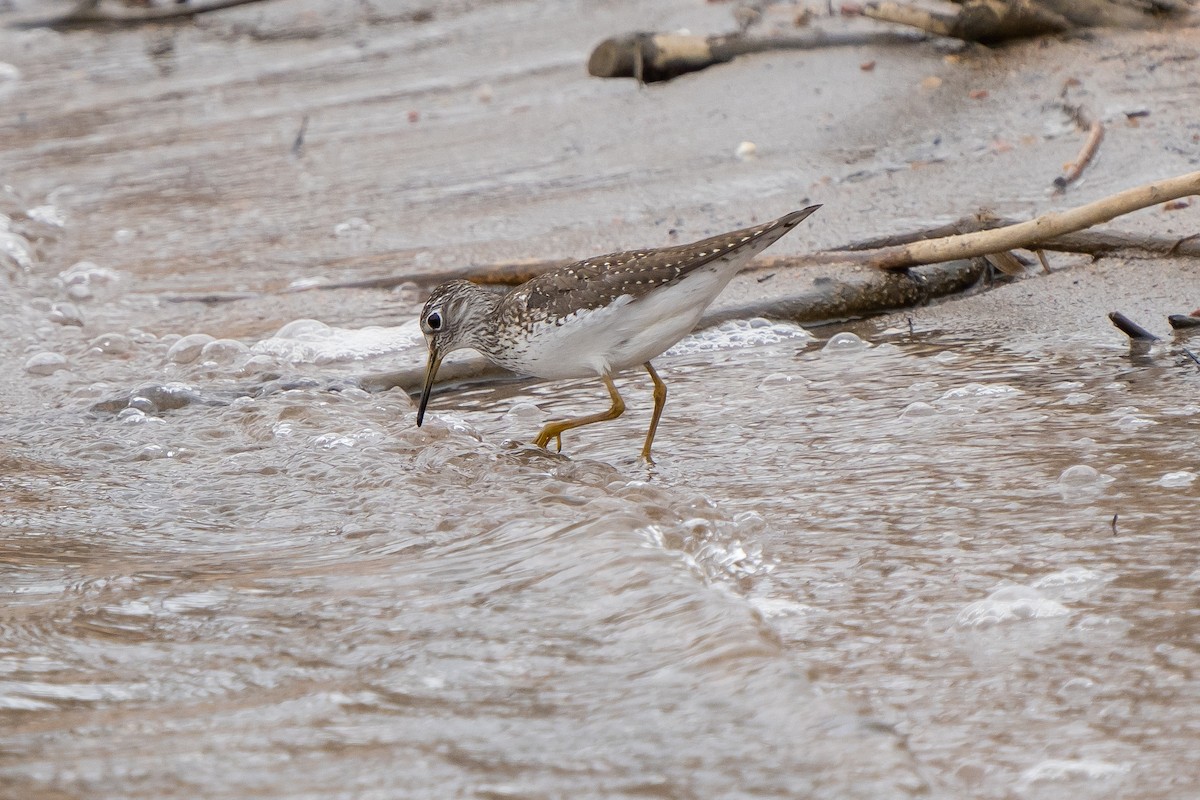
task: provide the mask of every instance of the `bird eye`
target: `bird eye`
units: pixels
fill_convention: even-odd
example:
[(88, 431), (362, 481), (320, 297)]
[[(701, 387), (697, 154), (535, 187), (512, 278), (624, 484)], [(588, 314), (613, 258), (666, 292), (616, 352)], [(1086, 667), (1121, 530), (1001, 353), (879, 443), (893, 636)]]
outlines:
[(442, 318), (439, 312), (436, 311), (429, 314), (426, 319), (426, 322), (430, 329), (434, 331), (438, 331), (442, 328), (443, 322)]

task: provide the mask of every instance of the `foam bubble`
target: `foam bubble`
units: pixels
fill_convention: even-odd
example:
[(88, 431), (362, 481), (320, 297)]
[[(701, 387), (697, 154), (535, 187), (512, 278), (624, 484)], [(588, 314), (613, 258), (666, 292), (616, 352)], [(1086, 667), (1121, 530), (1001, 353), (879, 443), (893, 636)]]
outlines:
[(1070, 502), (1088, 502), (1096, 498), (1113, 479), (1101, 473), (1091, 466), (1084, 464), (1078, 464), (1067, 468), (1061, 473), (1055, 487), (1064, 500)]
[(1116, 764), (1103, 761), (1087, 759), (1046, 759), (1025, 771), (1018, 782), (1017, 789), (1023, 793), (1031, 788), (1034, 784), (1089, 781), (1106, 781), (1123, 776), (1131, 770), (1129, 764)]
[(1136, 414), (1128, 414), (1119, 418), (1116, 422), (1116, 426), (1123, 431), (1127, 432), (1158, 424), (1155, 421)]
[(88, 347), (100, 354), (122, 354), (126, 353), (131, 349), (132, 345), (128, 337), (122, 334), (116, 332), (103, 334), (93, 339)]
[(214, 337), (207, 334), (198, 333), (184, 336), (171, 345), (166, 354), (166, 359), (172, 363), (185, 364), (195, 361), (201, 354), (205, 346), (214, 341)]
[(65, 215), (57, 206), (50, 204), (46, 204), (29, 208), (26, 213), (29, 219), (41, 224), (57, 228), (61, 228), (65, 227), (66, 221)]
[(119, 411), (116, 417), (118, 421), (127, 424), (142, 424), (146, 422), (148, 418), (145, 412), (138, 408), (129, 407)]
[(21, 271), (28, 272), (32, 270), (36, 262), (33, 248), (29, 241), (19, 234), (5, 230), (0, 225), (0, 264), (7, 260)]
[(916, 401), (905, 407), (901, 414), (901, 418), (908, 419), (925, 418), (935, 416), (940, 413), (934, 406), (924, 402)]
[(1106, 574), (1080, 566), (1071, 566), (1059, 571), (1047, 574), (1032, 583), (1033, 588), (1043, 591), (1046, 595), (1065, 601), (1072, 601), (1081, 599), (1097, 588), (1113, 579)]
[(960, 611), (956, 618), (956, 624), (961, 628), (988, 628), (999, 624), (1022, 620), (1052, 618), (1070, 615), (1070, 611), (1062, 604), (1048, 598), (1034, 588), (1020, 585), (999, 588), (983, 600), (970, 603)]
[(753, 318), (746, 320), (729, 320), (717, 326), (699, 331), (686, 337), (667, 351), (667, 355), (682, 355), (730, 349), (736, 349), (789, 341), (807, 342), (814, 338), (807, 330), (793, 323), (775, 322), (761, 318)]
[(540, 420), (546, 416), (545, 412), (540, 409), (536, 404), (529, 402), (520, 402), (512, 405), (504, 415), (505, 421), (531, 421)]
[(1096, 469), (1088, 465), (1080, 464), (1066, 468), (1060, 475), (1058, 482), (1061, 487), (1077, 488), (1098, 487), (1101, 482), (1101, 475)]
[(34, 355), (27, 360), (24, 366), (25, 371), (34, 375), (50, 375), (60, 370), (68, 370), (69, 366), (67, 358), (59, 353), (49, 352), (43, 352)]
[(375, 356), (405, 351), (424, 342), (415, 320), (396, 327), (382, 327), (374, 326), (358, 329), (335, 328), (316, 320), (303, 319), (291, 322), (281, 328), (274, 336), (256, 343), (251, 349), (253, 353), (273, 355), (289, 363), (325, 363), (355, 361)]
[(970, 383), (960, 387), (949, 390), (942, 395), (941, 399), (988, 398), (997, 398), (1011, 396), (1022, 393), (1017, 389), (1007, 384), (990, 384)]
[(215, 339), (203, 345), (199, 357), (205, 362), (230, 363), (241, 357), (249, 354), (249, 348), (242, 343), (231, 339)]
[(749, 602), (767, 619), (805, 615), (813, 610), (811, 606), (790, 599), (773, 597), (750, 597)]
[(776, 372), (766, 376), (758, 383), (757, 389), (767, 391), (779, 387), (795, 383), (801, 385), (807, 385), (810, 381), (802, 375)]
[(1108, 579), (1103, 574), (1080, 566), (1072, 566), (1060, 571), (1048, 574), (1034, 582), (1033, 587), (1041, 589), (1046, 588), (1059, 587), (1101, 582)]
[(121, 279), (116, 271), (102, 267), (90, 261), (81, 261), (59, 274), (58, 280), (64, 291), (69, 298), (75, 300), (90, 299), (96, 290), (115, 284)]
[(830, 338), (822, 349), (823, 353), (852, 353), (861, 351), (867, 349), (870, 345), (855, 334), (851, 332), (839, 332)]
[(1164, 474), (1157, 482), (1158, 485), (1167, 488), (1180, 488), (1187, 487), (1196, 480), (1197, 474), (1191, 471), (1183, 470)]

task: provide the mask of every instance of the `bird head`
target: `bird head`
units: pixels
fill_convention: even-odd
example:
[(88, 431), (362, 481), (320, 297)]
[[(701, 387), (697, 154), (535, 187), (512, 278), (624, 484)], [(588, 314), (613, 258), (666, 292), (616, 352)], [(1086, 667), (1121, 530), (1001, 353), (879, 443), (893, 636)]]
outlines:
[(435, 376), (443, 358), (454, 350), (476, 347), (476, 334), (497, 303), (495, 295), (464, 279), (444, 283), (435, 288), (420, 314), (420, 326), (429, 348), (429, 356), (417, 418), (417, 426), (422, 425)]

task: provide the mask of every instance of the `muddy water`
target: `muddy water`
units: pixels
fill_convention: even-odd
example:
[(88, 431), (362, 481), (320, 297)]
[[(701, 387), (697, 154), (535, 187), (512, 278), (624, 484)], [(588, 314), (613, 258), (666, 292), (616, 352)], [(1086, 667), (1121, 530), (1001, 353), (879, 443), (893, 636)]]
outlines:
[[(590, 17), (571, 4), (460, 3), (425, 26), (367, 21), (358, 4), (268, 4), (193, 27), (102, 34), (4, 31), (0, 85), (10, 125), (0, 129), (0, 402), (0, 797), (788, 797), (1177, 798), (1200, 794), (1195, 539), (1197, 376), (1169, 347), (1135, 355), (1100, 328), (1076, 325), (1069, 336), (982, 315), (956, 327), (857, 325), (854, 337), (750, 320), (699, 335), (657, 362), (671, 392), (651, 469), (635, 460), (650, 411), (645, 377), (620, 380), (630, 411), (620, 421), (568, 434), (562, 457), (524, 446), (544, 420), (604, 404), (596, 382), (448, 387), (420, 430), (404, 393), (362, 391), (359, 377), (420, 363), (415, 290), (274, 293), (260, 290), (508, 257), (581, 254), (703, 235), (787, 208), (816, 184), (833, 214), (787, 247), (807, 248), (880, 232), (879, 204), (917, 197), (918, 212), (888, 205), (888, 215), (963, 214), (962, 175), (976, 172), (995, 112), (935, 140), (919, 110), (943, 99), (906, 94), (932, 67), (846, 51), (805, 58), (801, 77), (816, 88), (764, 110), (752, 101), (764, 84), (796, 77), (765, 59), (660, 90), (585, 81), (579, 56), (601, 31), (688, 25), (693, 6), (662, 4), (651, 21), (616, 2)], [(1018, 124), (1045, 125), (1026, 95), (1055, 101), (1057, 77), (989, 84), (1022, 151), (996, 148), (999, 195), (1029, 201), (1076, 147), (1061, 134), (1017, 140)], [(1155, 109), (1145, 129), (1112, 129), (1105, 144), (1180, 167), (1196, 154)], [(1120, 109), (1151, 80), (1123, 69), (1095, 105)], [(176, 292), (245, 293), (227, 303), (174, 302)], [(1191, 66), (1164, 56), (1154, 81), (1184, 80)], [(850, 113), (836, 100), (830, 76), (865, 102)], [(482, 29), (510, 44), (473, 61)], [(729, 157), (747, 135), (762, 145), (755, 163)], [(1085, 62), (1091, 49), (1068, 44), (1058, 57)], [(679, 118), (689, 134), (663, 153)], [(631, 125), (595, 125), (598, 109)], [(877, 107), (894, 92), (903, 112)]]

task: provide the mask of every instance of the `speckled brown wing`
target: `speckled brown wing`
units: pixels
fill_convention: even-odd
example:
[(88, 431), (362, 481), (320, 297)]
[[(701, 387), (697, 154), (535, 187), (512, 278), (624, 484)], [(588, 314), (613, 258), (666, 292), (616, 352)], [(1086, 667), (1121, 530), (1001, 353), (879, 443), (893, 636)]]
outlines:
[(550, 320), (562, 318), (577, 310), (601, 308), (622, 295), (638, 298), (716, 260), (729, 258), (767, 236), (777, 239), (813, 212), (817, 207), (811, 207), (763, 224), (723, 234), (690, 244), (651, 250), (628, 251), (600, 256), (571, 264), (533, 279), (514, 290), (505, 298), (504, 305), (522, 305), (532, 316)]

